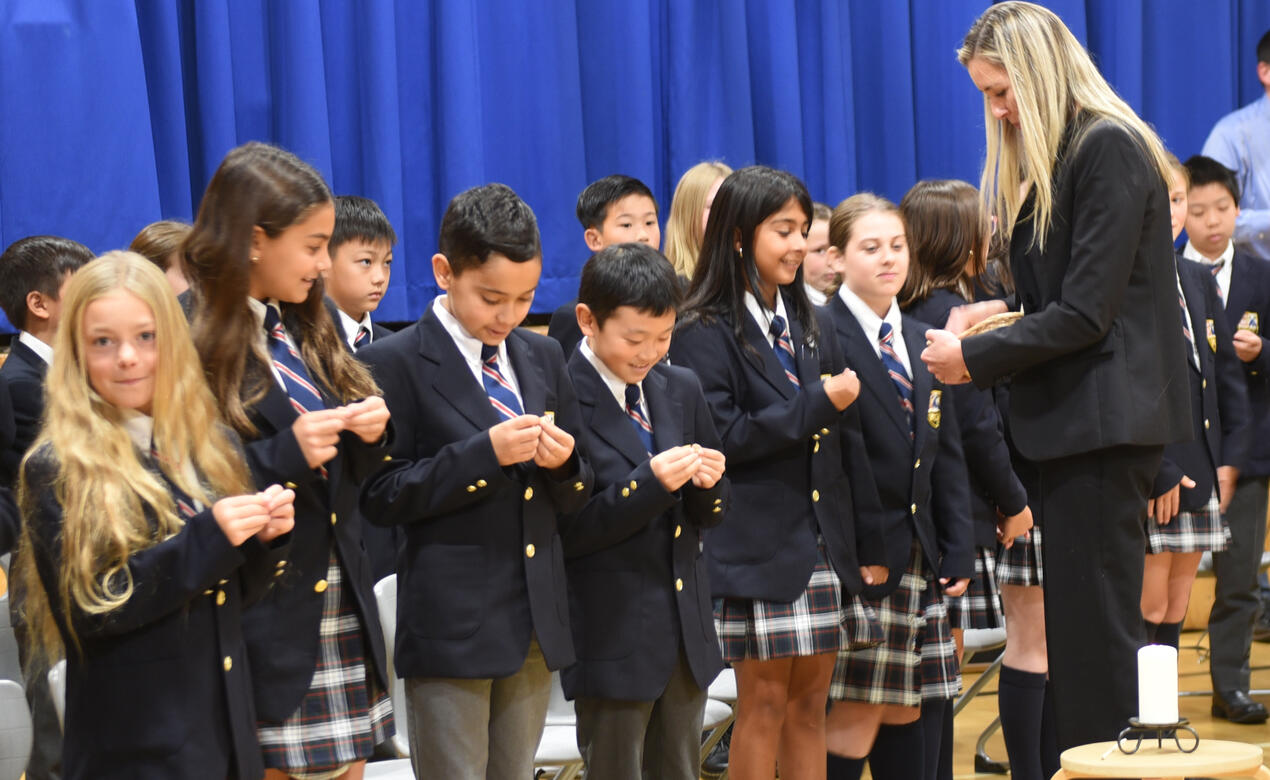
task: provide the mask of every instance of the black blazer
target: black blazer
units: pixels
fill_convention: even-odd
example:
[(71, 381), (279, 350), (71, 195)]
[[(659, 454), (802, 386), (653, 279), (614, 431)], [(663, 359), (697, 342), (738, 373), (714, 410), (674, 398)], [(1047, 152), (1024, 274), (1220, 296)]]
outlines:
[[(379, 524), (403, 524), (405, 542), (398, 559), (398, 620), (394, 661), (399, 677), (495, 678), (511, 675), (523, 666), (533, 632), (551, 669), (563, 668), (576, 660), (570, 632), (565, 568), (557, 515), (580, 510), (590, 493), (593, 473), (577, 449), (560, 480), (530, 462), (500, 468), (487, 431), (501, 420), (430, 304), (420, 321), (358, 353), (372, 368), (394, 417), (396, 437), (390, 466), (366, 484), (361, 497), (365, 514)], [(505, 341), (527, 414), (555, 411), (555, 423), (578, 439), (583, 429), (577, 403), (558, 344), (546, 337), (518, 328)]]
[[(841, 367), (831, 326), (821, 312), (817, 312), (822, 341), (815, 348), (805, 345), (800, 324), (791, 316), (789, 326), (796, 349), (801, 391), (789, 383), (770, 343), (749, 314), (743, 311), (745, 345), (737, 343), (730, 318), (721, 316), (707, 323), (697, 319), (677, 328), (669, 350), (672, 363), (693, 369), (700, 381), (725, 453), (734, 501), (726, 522), (706, 535), (706, 553), (713, 596), (790, 601), (805, 591), (817, 558), (817, 534), (823, 537), (830, 562), (849, 593), (861, 592), (860, 564), (885, 564), (882, 537), (873, 513), (861, 512), (854, 499), (857, 482), (844, 478), (843, 464), (855, 447), (847, 439), (855, 411), (852, 405), (841, 415), (820, 387), (821, 376)], [(868, 469), (863, 457), (856, 455), (860, 468)], [(786, 310), (792, 311), (792, 299), (786, 294)]]
[[(568, 365), (581, 408), (583, 449), (595, 472), (595, 494), (567, 524), (564, 543), (569, 583), (572, 628), (579, 661), (561, 674), (566, 696), (649, 701), (660, 697), (677, 665), (681, 646), (698, 687), (706, 689), (723, 666), (713, 622), (710, 587), (701, 548), (701, 529), (718, 525), (728, 511), (729, 487), (726, 475), (710, 490), (697, 489), (690, 482), (674, 493), (667, 492), (651, 471), (650, 459), (627, 414), (585, 356), (576, 350)], [(658, 364), (641, 383), (653, 427), (655, 452), (694, 442), (713, 449), (722, 448), (697, 378), (688, 369)]]
[[(376, 673), (383, 690), (389, 690), (384, 642), (373, 591), (373, 572), (362, 540), (363, 521), (358, 503), (360, 485), (388, 458), (386, 445), (368, 445), (352, 432), (342, 432), (336, 457), (325, 464), (328, 479), (309, 467), (290, 427), (298, 416), (287, 395), (269, 373), (266, 396), (248, 411), (259, 436), (244, 441), (248, 464), (258, 489), (276, 483), (295, 490), (296, 523), (289, 558), (266, 597), (244, 614), (244, 631), (252, 663), (253, 687), (260, 719), (277, 722), (293, 714), (310, 685), (319, 650), (319, 631), (328, 566), (333, 544), (343, 565), (342, 586), (351, 590), (366, 641), (368, 673)], [(315, 381), (329, 408), (340, 404), (320, 382)]]
[[(60, 589), (62, 510), (55, 497), (56, 459), (47, 447), (26, 461), (24, 475), (36, 505), (28, 518), (36, 567), (68, 652), (63, 761), (65, 778), (125, 778), (222, 777), (257, 778), (265, 773), (257, 740), (249, 657), (242, 637), (242, 607), (267, 590), (277, 565), (288, 552), (284, 542), (272, 549), (253, 539), (233, 548), (216, 523), (209, 508), (191, 518), (177, 534), (133, 555), (128, 562), (135, 590), (124, 605), (104, 615), (91, 615), (62, 600)], [(78, 651), (69, 631), (72, 627), (81, 647)]]
[(1262, 351), (1252, 362), (1242, 364), (1247, 384), (1247, 394), (1253, 428), (1247, 459), (1240, 476), (1259, 477), (1270, 475), (1270, 340), (1266, 339), (1267, 317), (1270, 313), (1270, 261), (1236, 251), (1232, 264), (1231, 275), (1225, 308), (1226, 322), (1231, 331), (1235, 330), (1247, 311), (1256, 314), (1259, 321), (1259, 334), (1262, 338)]
[[(4, 476), (0, 480), (0, 555), (11, 552), (16, 545), (20, 531), (20, 515), (16, 506), (8, 477)], [(0, 459), (7, 459), (15, 436), (14, 417), (7, 384), (0, 380)]]
[(885, 534), (891, 574), (886, 584), (866, 587), (865, 593), (877, 599), (894, 591), (909, 563), (915, 532), (929, 566), (938, 577), (969, 578), (974, 576), (974, 540), (966, 469), (954, 398), (943, 384), (934, 379), (921, 360), (926, 326), (909, 316), (902, 318), (902, 332), (911, 365), (915, 422), (912, 438), (894, 385), (873, 348), (873, 338), (867, 336), (840, 296), (834, 296), (827, 307), (848, 365), (856, 371), (862, 387), (856, 403), (878, 493), (886, 519)]
[(11, 343), (9, 355), (0, 367), (0, 381), (7, 386), (12, 406), (13, 433), (0, 454), (0, 467), (5, 485), (15, 486), (21, 460), (39, 434), (44, 407), (43, 385), (49, 365), (28, 346), (15, 337)]
[[(970, 507), (974, 525), (974, 540), (977, 547), (996, 549), (997, 511), (1009, 517), (1020, 512), (1027, 506), (1027, 493), (1012, 467), (1009, 448), (1005, 440), (1004, 429), (991, 392), (977, 388), (969, 383), (946, 388), (952, 397), (970, 482)], [(951, 289), (934, 290), (925, 300), (913, 304), (906, 313), (913, 318), (936, 328), (943, 328), (953, 308), (966, 304), (965, 300)]]
[(549, 322), (547, 334), (559, 343), (567, 360), (576, 351), (576, 347), (583, 337), (576, 318), (576, 306), (579, 301), (575, 298), (559, 307), (552, 314)]
[[(1195, 488), (1181, 488), (1182, 510), (1200, 510), (1208, 501), (1216, 484), (1216, 468), (1226, 465), (1241, 468), (1246, 459), (1254, 422), (1250, 416), (1243, 367), (1234, 350), (1232, 330), (1224, 313), (1216, 283), (1209, 269), (1195, 262), (1177, 257), (1177, 267), (1190, 318), (1190, 325), (1200, 359), (1200, 369), (1196, 369), (1188, 354), (1187, 361), (1191, 392), (1193, 440), (1167, 446), (1152, 494), (1158, 496), (1177, 485), (1184, 474), (1196, 482)], [(1180, 334), (1187, 354), (1191, 348)]]
[[(1012, 326), (964, 340), (962, 353), (974, 383), (985, 388), (1013, 374), (1010, 403), (1011, 427), (1019, 451), (1030, 460), (1052, 459), (1120, 445), (1165, 445), (1190, 437), (1186, 368), (1181, 341), (1167, 192), (1159, 175), (1131, 133), (1107, 121), (1093, 122), (1084, 114), (1072, 122), (1058, 158), (1053, 178), (1054, 209), (1044, 253), (1033, 245), (1033, 193), (1022, 208), (1011, 238), (1011, 263), (1018, 299), (1026, 316)], [(1073, 133), (1087, 126), (1084, 138), (1072, 147)]]

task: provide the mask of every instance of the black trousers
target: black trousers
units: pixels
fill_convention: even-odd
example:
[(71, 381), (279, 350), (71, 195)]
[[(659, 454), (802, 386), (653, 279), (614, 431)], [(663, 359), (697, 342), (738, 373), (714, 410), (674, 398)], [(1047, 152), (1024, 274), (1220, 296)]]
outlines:
[(1257, 577), (1266, 533), (1267, 497), (1270, 480), (1266, 476), (1239, 479), (1234, 497), (1225, 516), (1231, 532), (1231, 542), (1226, 550), (1213, 555), (1214, 572), (1216, 576), (1215, 599), (1209, 618), (1210, 655), (1210, 672), (1214, 691), (1221, 693), (1236, 691), (1248, 692), (1250, 685), (1250, 652), (1254, 624), (1260, 605)]
[(1044, 594), (1050, 677), (1060, 751), (1077, 745), (1115, 739), (1130, 717), (1137, 716), (1137, 650), (1146, 641), (1140, 607), (1146, 539), (1144, 525), (1148, 495), (1163, 455), (1163, 447), (1120, 446), (1038, 463), (1040, 497), (1039, 521), (1043, 531)]

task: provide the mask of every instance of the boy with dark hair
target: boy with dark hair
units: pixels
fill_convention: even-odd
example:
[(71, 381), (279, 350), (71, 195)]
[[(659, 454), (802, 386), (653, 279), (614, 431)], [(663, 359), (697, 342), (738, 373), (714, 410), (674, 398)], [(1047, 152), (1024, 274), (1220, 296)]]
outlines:
[(338, 329), (351, 350), (357, 351), (391, 332), (373, 323), (370, 316), (377, 308), (388, 286), (393, 258), (392, 251), (397, 239), (395, 232), (386, 216), (373, 200), (356, 196), (340, 196), (335, 199), (335, 226), (328, 245), (331, 266), (324, 274), (327, 306)]
[[(589, 249), (593, 254), (612, 244), (627, 242), (639, 242), (659, 250), (661, 238), (656, 201), (648, 187), (637, 179), (617, 173), (600, 179), (587, 186), (579, 195), (575, 212), (584, 230), (583, 239)], [(582, 337), (575, 314), (577, 303), (576, 299), (566, 303), (553, 312), (547, 334), (559, 342), (568, 358)]]
[(569, 361), (569, 369), (583, 414), (582, 442), (595, 473), (596, 493), (569, 523), (563, 539), (569, 575), (571, 615), (579, 662), (562, 673), (565, 696), (576, 700), (578, 741), (589, 776), (633, 780), (643, 777), (694, 780), (700, 776), (700, 731), (709, 685), (723, 665), (714, 628), (706, 566), (700, 554), (702, 530), (720, 523), (729, 499), (721, 445), (697, 377), (688, 369), (664, 365), (680, 301), (679, 285), (672, 265), (652, 246), (627, 242), (602, 249), (583, 267), (576, 314), (584, 337)]
[(393, 416), (392, 463), (363, 486), (362, 507), (373, 523), (401, 525), (405, 537), (398, 561), (398, 617), (395, 652), (396, 671), (405, 681), (412, 761), (417, 777), (530, 777), (550, 693), (550, 671), (574, 663), (558, 516), (578, 511), (591, 493), (592, 471), (574, 447), (574, 433), (582, 430), (579, 407), (557, 343), (518, 326), (529, 311), (541, 272), (541, 248), (533, 212), (508, 186), (493, 184), (464, 191), (452, 200), (442, 220), (438, 253), (431, 258), (435, 279), (442, 291), (416, 323), (358, 353), (373, 371)]
[(1215, 597), (1209, 620), (1211, 652), (1210, 669), (1213, 687), (1212, 714), (1238, 723), (1264, 723), (1268, 717), (1265, 706), (1250, 698), (1250, 645), (1258, 607), (1257, 571), (1264, 543), (1270, 470), (1270, 354), (1261, 331), (1270, 309), (1270, 262), (1235, 250), (1232, 238), (1239, 213), (1240, 191), (1234, 172), (1211, 158), (1197, 155), (1184, 162), (1189, 178), (1185, 257), (1207, 266), (1215, 278), (1229, 328), (1235, 330), (1233, 340), (1236, 355), (1242, 363), (1254, 431), (1243, 469), (1239, 472), (1234, 494), (1225, 513), (1231, 536), (1227, 549), (1212, 554), (1216, 578)]

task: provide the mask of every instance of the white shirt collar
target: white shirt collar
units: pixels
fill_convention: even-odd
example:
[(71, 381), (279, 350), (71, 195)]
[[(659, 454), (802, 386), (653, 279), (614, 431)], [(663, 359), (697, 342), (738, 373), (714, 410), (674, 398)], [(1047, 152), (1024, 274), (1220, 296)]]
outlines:
[(880, 317), (858, 296), (844, 284), (839, 289), (838, 294), (862, 328), (875, 353), (880, 357), (881, 353), (878, 340), (881, 327), (884, 322), (891, 324), (894, 334), (895, 352), (912, 377), (912, 367), (910, 363), (907, 347), (903, 337), (902, 318), (897, 302), (893, 297), (885, 317)]
[(369, 339), (368, 343), (373, 342), (374, 337), (371, 319), (370, 312), (366, 312), (360, 322), (355, 320), (345, 312), (336, 304), (336, 311), (338, 312), (342, 325), (342, 329), (346, 336), (346, 340), (350, 348), (354, 348), (354, 343), (361, 328), (365, 328), (368, 334)]
[(774, 346), (775, 339), (770, 332), (770, 326), (774, 315), (784, 318), (787, 328), (789, 327), (789, 319), (779, 288), (775, 300), (775, 311), (771, 312), (761, 305), (755, 296), (749, 290), (745, 294), (745, 303), (746, 309), (763, 334), (768, 344)]
[(815, 306), (825, 306), (828, 302), (828, 295), (804, 282), (804, 287), (809, 301)]
[(53, 356), (53, 351), (51, 346), (29, 332), (22, 330), (18, 336), (19, 341), (26, 345), (33, 351), (47, 364), (51, 364)]
[[(1229, 240), (1225, 249), (1215, 261), (1224, 261), (1215, 278), (1219, 291), (1224, 303), (1228, 293), (1232, 272), (1233, 261), (1235, 248), (1233, 240)], [(1207, 258), (1196, 248), (1189, 239), (1183, 250), (1183, 256), (1206, 265), (1211, 265), (1214, 261)]]
[(148, 455), (151, 450), (154, 421), (152, 417), (138, 411), (130, 410), (119, 410), (123, 419), (122, 424), (138, 450)]
[[(619, 407), (624, 412), (626, 408), (626, 391), (627, 383), (622, 380), (597, 357), (587, 343), (587, 339), (583, 338), (579, 343), (578, 348), (582, 354), (595, 369), (613, 396)], [(642, 390), (642, 381), (636, 385), (640, 390), (640, 403), (646, 416), (651, 417)]]
[[(447, 295), (443, 294), (435, 298), (432, 305), (433, 311), (438, 320), (449, 335), (473, 373), (478, 385), (483, 387), (481, 351), (484, 345), (480, 340), (470, 335), (448, 308), (446, 304)], [(519, 388), (504, 341), (498, 345), (498, 367), (501, 374), (514, 389), (515, 394), (520, 397)]]

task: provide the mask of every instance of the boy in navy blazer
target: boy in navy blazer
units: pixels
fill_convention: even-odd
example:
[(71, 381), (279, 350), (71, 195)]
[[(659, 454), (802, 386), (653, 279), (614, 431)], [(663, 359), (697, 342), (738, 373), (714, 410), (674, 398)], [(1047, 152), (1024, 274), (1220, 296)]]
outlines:
[(1226, 323), (1233, 331), (1235, 353), (1242, 362), (1254, 434), (1225, 516), (1232, 537), (1226, 550), (1213, 554), (1216, 578), (1215, 599), (1208, 623), (1212, 650), (1210, 669), (1213, 686), (1212, 714), (1239, 723), (1261, 723), (1267, 720), (1266, 706), (1250, 698), (1250, 650), (1254, 622), (1259, 607), (1257, 573), (1265, 538), (1268, 490), (1270, 483), (1270, 354), (1262, 333), (1270, 305), (1270, 261), (1235, 252), (1231, 239), (1239, 209), (1240, 186), (1233, 172), (1211, 158), (1195, 155), (1184, 163), (1189, 176), (1186, 258), (1205, 264), (1213, 275), (1224, 304)]
[(436, 282), (442, 290), (418, 322), (358, 353), (373, 370), (395, 420), (391, 464), (363, 486), (363, 508), (373, 523), (402, 525), (404, 540), (398, 559), (398, 614), (395, 661), (398, 676), (405, 678), (412, 761), (417, 776), (460, 778), (530, 777), (550, 694), (550, 671), (574, 663), (559, 515), (579, 511), (591, 493), (592, 471), (574, 448), (574, 433), (582, 429), (579, 409), (560, 348), (554, 340), (517, 328), (529, 310), (541, 271), (541, 250), (536, 221), (530, 208), (505, 185), (493, 184), (464, 191), (452, 200), (442, 220), (438, 253), (431, 258)]
[(673, 267), (654, 247), (629, 242), (602, 249), (583, 267), (577, 310), (582, 339), (568, 365), (583, 413), (581, 443), (595, 472), (596, 493), (569, 523), (564, 539), (570, 585), (571, 618), (579, 662), (562, 673), (565, 695), (576, 700), (578, 745), (590, 776), (630, 780), (646, 776), (676, 780), (694, 780), (700, 776), (700, 734), (708, 687), (722, 667), (702, 549), (702, 530), (723, 520), (729, 493), (724, 471), (725, 459), (699, 381), (690, 370), (665, 364), (681, 294)]

